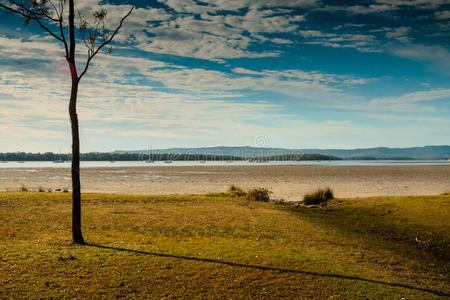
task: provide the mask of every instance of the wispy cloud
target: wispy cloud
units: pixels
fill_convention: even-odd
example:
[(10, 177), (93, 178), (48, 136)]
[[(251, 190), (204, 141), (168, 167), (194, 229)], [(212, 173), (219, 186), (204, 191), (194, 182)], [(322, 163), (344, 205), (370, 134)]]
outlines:
[(446, 74), (450, 74), (450, 54), (449, 49), (443, 46), (439, 45), (429, 45), (415, 44), (412, 43), (404, 45), (395, 45), (388, 47), (389, 51), (397, 56), (415, 60), (418, 61), (431, 63), (432, 68)]
[(393, 105), (410, 104), (421, 102), (431, 101), (441, 99), (448, 99), (450, 102), (450, 89), (435, 89), (437, 90), (420, 91), (403, 95), (396, 97), (389, 97), (375, 98), (370, 102), (376, 104)]
[(343, 2), (343, 5), (335, 6), (326, 6), (326, 10), (339, 10), (344, 11), (355, 14), (373, 14), (380, 13), (388, 11), (393, 11), (406, 8), (426, 9), (427, 10), (434, 9), (442, 5), (448, 4), (446, 0), (376, 0), (374, 1), (369, 1), (364, 5), (354, 5)]

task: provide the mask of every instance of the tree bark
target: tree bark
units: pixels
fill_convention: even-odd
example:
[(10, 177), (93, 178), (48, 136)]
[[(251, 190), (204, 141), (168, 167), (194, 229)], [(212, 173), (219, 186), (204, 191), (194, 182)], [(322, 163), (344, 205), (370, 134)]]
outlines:
[(79, 79), (76, 68), (75, 59), (75, 52), (76, 42), (75, 38), (74, 11), (74, 0), (69, 0), (69, 15), (68, 19), (69, 41), (69, 51), (66, 58), (68, 62), (70, 71), (72, 85), (69, 106), (69, 111), (72, 133), (72, 166), (71, 170), (72, 176), (72, 228), (73, 242), (79, 244), (85, 244), (82, 234), (81, 227), (81, 194), (80, 171), (80, 157), (79, 134), (79, 128), (77, 112), (77, 98)]
[(69, 111), (72, 133), (72, 169), (71, 167), (72, 175), (72, 231), (74, 243), (80, 244), (84, 244), (81, 228), (81, 195), (80, 172), (80, 157), (79, 134), (79, 129), (77, 111), (76, 107), (78, 88), (79, 81), (76, 79), (72, 79), (72, 84), (69, 107)]

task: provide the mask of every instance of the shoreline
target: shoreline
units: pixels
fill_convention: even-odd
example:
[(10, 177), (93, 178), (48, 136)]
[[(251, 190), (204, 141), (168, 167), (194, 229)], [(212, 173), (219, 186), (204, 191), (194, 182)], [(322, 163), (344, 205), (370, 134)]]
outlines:
[[(394, 161), (384, 160), (377, 161), (369, 160), (365, 161), (357, 160), (341, 160), (327, 161), (281, 161), (259, 162), (237, 161), (157, 161), (150, 163), (146, 163), (143, 161), (81, 161), (81, 168), (85, 169), (102, 168), (147, 168), (145, 169), (165, 167), (163, 168), (186, 167), (255, 167), (268, 166), (272, 167), (285, 166), (310, 166), (333, 167), (349, 167), (353, 166), (364, 167), (393, 166), (450, 166), (450, 161), (444, 160), (410, 160), (404, 161), (398, 160)], [(22, 162), (13, 161), (0, 164), (0, 170), (5, 169), (70, 169), (71, 165), (69, 161), (61, 163), (55, 163), (51, 161), (30, 161)]]
[[(332, 166), (310, 165), (232, 165), (220, 166), (202, 165), (200, 166), (153, 166), (86, 168), (81, 169), (82, 192), (164, 195), (171, 194), (198, 194), (224, 192), (233, 184), (247, 190), (256, 187), (267, 187), (274, 192), (274, 197), (288, 201), (298, 201), (302, 199), (303, 195), (319, 187), (329, 187), (333, 189), (337, 198), (348, 198), (378, 196), (413, 195), (435, 195), (450, 191), (450, 165), (420, 165), (410, 166), (406, 165), (388, 166)], [(22, 185), (34, 191), (41, 187), (45, 189), (52, 188), (71, 188), (70, 168), (1, 168), (0, 173), (0, 191), (19, 189)]]

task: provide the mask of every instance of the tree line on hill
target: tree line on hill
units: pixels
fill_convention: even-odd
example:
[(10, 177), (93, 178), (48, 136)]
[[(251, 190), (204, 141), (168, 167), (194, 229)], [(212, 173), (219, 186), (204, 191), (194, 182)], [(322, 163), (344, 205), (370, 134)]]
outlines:
[[(268, 156), (262, 156), (244, 157), (227, 155), (207, 154), (186, 154), (164, 153), (159, 154), (131, 153), (108, 153), (92, 152), (90, 153), (82, 153), (80, 157), (82, 161), (142, 161), (146, 160), (159, 161), (241, 161), (245, 160), (258, 161), (297, 161), (320, 160), (342, 160), (342, 158), (336, 156), (317, 154), (291, 154)], [(71, 154), (59, 154), (51, 152), (41, 153), (10, 152), (8, 153), (0, 153), (0, 161), (67, 161), (71, 160)]]

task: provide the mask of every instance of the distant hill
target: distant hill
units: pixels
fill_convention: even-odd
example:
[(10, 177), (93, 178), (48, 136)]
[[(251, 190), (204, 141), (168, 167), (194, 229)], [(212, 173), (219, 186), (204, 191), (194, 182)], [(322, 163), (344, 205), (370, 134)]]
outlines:
[[(318, 154), (341, 157), (345, 159), (418, 159), (422, 160), (427, 159), (450, 159), (450, 146), (446, 145), (440, 146), (431, 146), (404, 148), (391, 148), (385, 147), (354, 149), (292, 149), (276, 148), (254, 147), (245, 146), (241, 147), (228, 147), (224, 146), (214, 147), (186, 148), (175, 148), (150, 150), (152, 154), (193, 154), (216, 155), (221, 155), (241, 157), (246, 157), (273, 156), (295, 154)], [(113, 153), (147, 153), (147, 150), (118, 150)]]
[[(161, 161), (170, 160), (243, 160), (249, 159), (258, 161), (275, 160), (339, 160), (343, 159), (352, 160), (362, 159), (367, 160), (415, 160), (444, 159), (446, 160), (450, 158), (450, 146), (432, 146), (405, 148), (390, 148), (384, 147), (360, 149), (298, 149), (266, 148), (250, 147), (247, 146), (243, 147), (214, 147), (192, 148), (178, 148), (149, 150), (120, 150), (106, 153), (94, 152), (81, 154), (81, 160), (86, 161), (122, 161), (145, 160), (149, 159)], [(71, 156), (69, 153), (64, 154), (60, 153), (58, 154), (49, 152), (45, 153), (36, 153), (14, 152), (12, 153), (0, 153), (0, 161), (62, 161), (70, 160)]]

